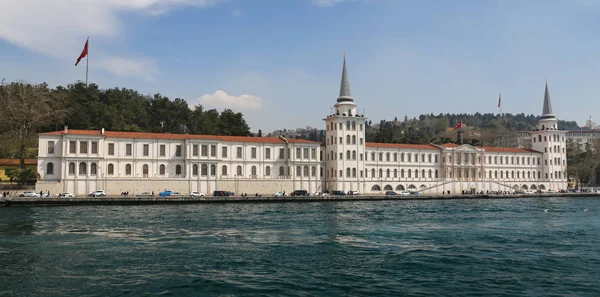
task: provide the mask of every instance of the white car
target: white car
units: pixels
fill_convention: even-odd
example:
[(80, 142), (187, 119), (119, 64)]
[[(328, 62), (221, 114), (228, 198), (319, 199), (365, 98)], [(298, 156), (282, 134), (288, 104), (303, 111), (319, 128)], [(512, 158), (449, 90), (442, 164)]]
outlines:
[(191, 193), (190, 191), (190, 197), (205, 197), (205, 194), (201, 192), (196, 191), (192, 191)]
[(106, 196), (106, 194), (104, 190), (95, 190), (97, 191), (90, 192), (88, 196), (95, 197), (102, 196)]
[(18, 196), (23, 197), (40, 197), (40, 194), (33, 191), (26, 191), (22, 193)]
[(346, 194), (351, 195), (360, 195), (360, 192), (356, 190), (351, 190)]
[(525, 193), (523, 194), (527, 195), (531, 195), (534, 194), (534, 191), (528, 190), (523, 192)]
[(136, 195), (136, 197), (140, 197), (138, 198), (145, 197), (152, 197), (153, 195), (153, 193), (151, 192), (143, 192), (141, 193)]
[(59, 197), (73, 198), (74, 196), (75, 195), (69, 192), (62, 192), (64, 193), (59, 193), (58, 196)]
[(273, 195), (275, 197), (277, 197), (286, 196), (283, 191), (276, 191), (278, 192), (274, 192)]
[(179, 192), (174, 192), (169, 196), (172, 197), (184, 197), (184, 195)]
[(402, 191), (397, 195), (404, 196), (408, 196), (412, 194), (410, 191)]
[(328, 193), (320, 192), (316, 192), (315, 191), (314, 196), (329, 196), (329, 195)]
[(558, 191), (553, 189), (550, 189), (546, 192), (551, 193), (558, 193)]

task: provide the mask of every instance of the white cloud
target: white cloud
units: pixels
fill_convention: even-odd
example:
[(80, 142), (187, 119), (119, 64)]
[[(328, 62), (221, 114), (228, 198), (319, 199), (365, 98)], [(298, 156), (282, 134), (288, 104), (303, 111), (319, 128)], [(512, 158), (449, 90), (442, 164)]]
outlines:
[(140, 77), (152, 81), (160, 74), (157, 68), (156, 68), (154, 60), (141, 58), (127, 58), (121, 57), (109, 56), (102, 59), (99, 65), (106, 70), (118, 76), (129, 76)]
[(202, 95), (199, 99), (200, 104), (209, 106), (226, 108), (230, 108), (234, 110), (238, 109), (255, 110), (261, 109), (262, 105), (263, 99), (254, 95), (245, 95), (235, 96), (229, 95), (225, 92), (221, 90), (217, 90), (212, 94), (208, 94)]
[(234, 10), (232, 11), (232, 15), (235, 17), (241, 17), (242, 15), (241, 11), (236, 9), (237, 10)]
[[(138, 60), (116, 57), (105, 49), (99, 47), (95, 40), (115, 38), (122, 33), (120, 18), (120, 13), (127, 11), (157, 15), (182, 6), (204, 7), (217, 4), (225, 0), (53, 0), (19, 0), (17, 1), (2, 1), (0, 12), (0, 38), (20, 47), (73, 63), (83, 47), (86, 36), (90, 36), (90, 55), (94, 55), (96, 59), (113, 63), (109, 65), (99, 64), (104, 70), (116, 75), (147, 77), (147, 73), (154, 73), (158, 72), (149, 58), (142, 58)], [(114, 63), (117, 59), (125, 63), (126, 67), (116, 67)]]

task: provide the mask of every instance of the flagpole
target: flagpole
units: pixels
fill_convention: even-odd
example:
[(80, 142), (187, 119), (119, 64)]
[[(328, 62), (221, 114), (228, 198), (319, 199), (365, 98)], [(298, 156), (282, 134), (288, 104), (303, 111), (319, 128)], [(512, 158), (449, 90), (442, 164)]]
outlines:
[(89, 35), (87, 38), (86, 45), (87, 43), (87, 47), (86, 64), (86, 88), (88, 85), (88, 74), (89, 58)]

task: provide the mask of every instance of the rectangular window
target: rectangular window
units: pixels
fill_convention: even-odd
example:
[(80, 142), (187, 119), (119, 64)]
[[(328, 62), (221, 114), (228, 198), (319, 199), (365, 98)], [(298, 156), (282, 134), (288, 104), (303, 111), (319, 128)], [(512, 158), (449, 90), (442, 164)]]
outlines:
[(98, 154), (98, 142), (92, 142), (91, 145), (91, 153), (94, 154)]
[(160, 145), (160, 156), (164, 156), (162, 157), (166, 156), (166, 146), (164, 145)]
[(222, 158), (227, 158), (228, 156), (228, 148), (224, 146), (223, 148), (222, 146)]
[(54, 154), (54, 141), (48, 141), (48, 154)]
[(182, 153), (182, 147), (181, 145), (177, 145), (176, 148), (176, 157), (181, 157)]
[(242, 158), (242, 147), (237, 147), (237, 158)]
[(149, 156), (149, 144), (144, 144), (143, 147), (143, 156)]
[(270, 148), (266, 148), (265, 151), (265, 159), (270, 159), (271, 157), (271, 150)]
[(303, 151), (303, 155), (305, 159), (308, 159), (309, 157), (309, 150), (308, 148), (304, 148)]
[(300, 148), (296, 148), (296, 153), (295, 158), (297, 159), (301, 159), (302, 157), (301, 153), (301, 149)]
[(211, 145), (210, 148), (210, 153), (211, 157), (216, 157), (217, 151), (217, 146), (215, 145)]
[(360, 153), (360, 161), (363, 161), (363, 155), (364, 154)]
[(201, 148), (201, 156), (203, 157), (207, 157), (208, 155), (208, 145), (202, 145)]
[(132, 154), (132, 144), (126, 144), (126, 156), (131, 156)]
[(251, 150), (251, 157), (252, 159), (256, 159), (257, 157), (257, 149), (254, 147), (252, 147)]
[(114, 152), (114, 143), (109, 143), (108, 146), (108, 155), (112, 155), (116, 154)]
[(197, 144), (196, 144), (193, 145), (192, 154), (194, 156), (198, 156), (198, 151), (199, 153), (198, 146)]
[(279, 151), (279, 159), (283, 159), (285, 158), (284, 153), (284, 148), (280, 148)]
[(313, 148), (311, 150), (311, 159), (316, 159), (316, 150), (317, 149)]
[(87, 154), (88, 152), (88, 145), (87, 141), (81, 141), (80, 144), (80, 151), (79, 153), (83, 154)]

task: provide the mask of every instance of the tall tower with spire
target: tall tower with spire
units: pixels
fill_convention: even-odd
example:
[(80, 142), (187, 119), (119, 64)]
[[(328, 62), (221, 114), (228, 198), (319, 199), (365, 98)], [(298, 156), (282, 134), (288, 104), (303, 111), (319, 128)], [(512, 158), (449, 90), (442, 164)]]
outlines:
[(535, 130), (531, 133), (532, 137), (532, 149), (542, 153), (542, 157), (539, 161), (538, 168), (540, 169), (536, 174), (540, 185), (544, 185), (545, 189), (551, 189), (558, 190), (567, 188), (566, 141), (566, 131), (558, 130), (558, 121), (553, 112), (547, 82), (546, 80), (542, 115)]
[(326, 122), (325, 171), (324, 177), (325, 181), (325, 189), (330, 191), (334, 190), (347, 191), (351, 190), (366, 191), (363, 188), (364, 182), (365, 144), (366, 116), (358, 114), (356, 105), (350, 91), (350, 87), (346, 62), (346, 55), (344, 52), (344, 57), (341, 82), (339, 95), (333, 109), (333, 113), (327, 116), (324, 120)]

